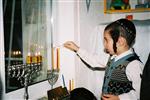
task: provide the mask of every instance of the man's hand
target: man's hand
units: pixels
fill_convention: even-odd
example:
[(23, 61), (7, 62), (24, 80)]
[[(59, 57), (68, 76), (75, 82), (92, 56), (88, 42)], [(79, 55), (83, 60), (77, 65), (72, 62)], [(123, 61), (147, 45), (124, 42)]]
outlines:
[(102, 96), (102, 100), (120, 100), (118, 96), (116, 95), (107, 94), (103, 94)]
[(68, 41), (64, 43), (64, 47), (65, 47), (72, 51), (77, 52), (79, 48), (75, 43), (71, 41)]

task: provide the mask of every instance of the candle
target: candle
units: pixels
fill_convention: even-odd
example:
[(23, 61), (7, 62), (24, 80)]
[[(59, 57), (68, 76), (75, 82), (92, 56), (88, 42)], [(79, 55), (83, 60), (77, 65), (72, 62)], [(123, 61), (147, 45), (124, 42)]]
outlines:
[(65, 82), (64, 75), (62, 74), (63, 86), (66, 87)]
[(42, 56), (40, 52), (38, 54), (38, 63), (42, 63)]
[(57, 48), (57, 52), (56, 50), (57, 56), (56, 54), (57, 58), (56, 60), (57, 64), (57, 68), (59, 71), (60, 67), (60, 48)]
[(32, 57), (30, 53), (29, 52), (26, 58), (26, 62), (27, 64), (31, 64), (32, 62)]
[(71, 91), (71, 80), (69, 80), (69, 91)]
[(51, 51), (52, 59), (52, 69), (54, 69), (54, 49), (53, 47)]
[(38, 63), (38, 54), (36, 52), (35, 55), (32, 57), (33, 61), (32, 59), (33, 63)]
[(72, 79), (71, 91), (72, 90), (74, 89), (74, 80)]

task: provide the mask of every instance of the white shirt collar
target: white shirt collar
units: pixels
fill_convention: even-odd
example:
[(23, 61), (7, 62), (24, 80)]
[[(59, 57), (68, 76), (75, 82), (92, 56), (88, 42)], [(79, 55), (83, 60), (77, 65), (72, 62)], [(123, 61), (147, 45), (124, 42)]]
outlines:
[(130, 49), (129, 50), (115, 57), (115, 61), (116, 61), (125, 56), (133, 53), (133, 51), (134, 50)]

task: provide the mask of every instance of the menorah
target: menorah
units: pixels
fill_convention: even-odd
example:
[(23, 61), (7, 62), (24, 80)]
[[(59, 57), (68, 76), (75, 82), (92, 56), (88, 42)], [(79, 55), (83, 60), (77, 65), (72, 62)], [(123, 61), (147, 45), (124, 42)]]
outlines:
[(8, 76), (12, 78), (16, 78), (20, 81), (21, 85), (25, 87), (24, 99), (27, 100), (29, 99), (28, 89), (28, 85), (30, 85), (33, 80), (39, 76), (40, 76), (40, 72), (42, 69), (42, 63), (32, 63), (28, 64), (20, 64), (8, 66), (7, 72), (8, 70)]
[(48, 70), (47, 74), (49, 84), (50, 82), (51, 88), (52, 89), (53, 89), (53, 85), (57, 82), (59, 75), (59, 69), (50, 69), (52, 70)]

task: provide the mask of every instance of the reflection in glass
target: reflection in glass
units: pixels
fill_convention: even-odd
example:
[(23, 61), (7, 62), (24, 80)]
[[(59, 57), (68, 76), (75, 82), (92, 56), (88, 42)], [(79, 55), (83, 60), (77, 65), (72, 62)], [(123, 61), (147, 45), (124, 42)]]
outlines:
[(47, 79), (47, 65), (51, 65), (51, 61), (49, 57), (47, 56), (48, 54), (51, 58), (51, 48), (52, 44), (51, 31), (50, 21), (49, 21), (51, 14), (51, 0), (3, 0), (3, 5), (4, 25), (4, 33), (5, 53), (5, 69), (6, 75), (5, 73), (6, 79), (6, 92), (8, 92), (24, 87), (24, 83), (25, 81), (24, 74), (25, 76), (27, 72), (30, 72), (29, 81), (30, 85)]

